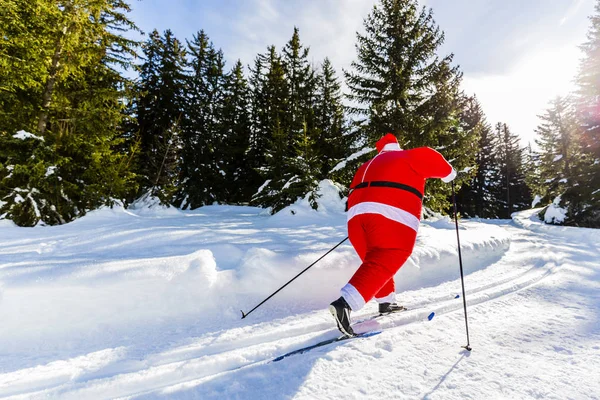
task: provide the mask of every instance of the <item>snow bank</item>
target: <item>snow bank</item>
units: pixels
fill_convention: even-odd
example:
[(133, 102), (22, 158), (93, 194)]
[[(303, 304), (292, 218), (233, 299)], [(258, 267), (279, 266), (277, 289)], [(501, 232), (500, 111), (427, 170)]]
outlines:
[[(428, 222), (423, 222), (413, 254), (395, 276), (397, 292), (435, 286), (441, 283), (456, 280), (459, 276), (458, 252), (454, 222), (448, 218)], [(316, 308), (325, 306), (331, 299), (337, 297), (340, 289), (349, 279), (360, 265), (360, 260), (349, 243), (348, 241), (318, 263), (270, 302), (270, 307), (276, 309), (288, 305), (292, 302), (302, 308)], [(246, 254), (239, 270), (239, 280), (233, 283), (235, 288), (238, 284), (243, 293), (256, 302), (278, 288), (329, 250), (335, 243), (330, 242), (313, 251), (305, 251), (293, 257), (282, 255), (263, 249), (253, 249)], [(509, 234), (501, 227), (482, 223), (468, 221), (460, 223), (463, 265), (465, 273), (473, 272), (492, 264), (499, 260), (509, 248), (511, 242)]]
[(589, 242), (590, 243), (600, 243), (600, 231), (599, 229), (549, 225), (540, 220), (538, 215), (544, 208), (539, 208), (513, 213), (512, 216), (513, 221), (516, 225), (534, 232), (545, 233), (557, 236), (566, 237), (570, 239)]
[(171, 321), (186, 318), (196, 319), (201, 315), (207, 317), (220, 310), (221, 297), (227, 293), (230, 272), (217, 270), (215, 259), (209, 250), (199, 250), (184, 256), (109, 262), (91, 263), (71, 273), (63, 274), (58, 270), (49, 276), (23, 286), (10, 285), (2, 290), (4, 299), (0, 304), (0, 317), (3, 322), (0, 332), (2, 347), (10, 348), (12, 353), (29, 353), (42, 346), (51, 351), (65, 346), (76, 349), (109, 339), (117, 341), (134, 333), (138, 335), (136, 326), (145, 326), (150, 334), (155, 326)]
[[(415, 249), (412, 255), (395, 277), (397, 292), (439, 285), (441, 283), (457, 279), (459, 275), (458, 247), (454, 222), (448, 218), (430, 223), (424, 222), (420, 229)], [(471, 221), (461, 221), (459, 227), (464, 273), (470, 273), (492, 264), (499, 260), (510, 247), (510, 236), (502, 227)]]
[(329, 218), (344, 214), (346, 198), (342, 194), (342, 186), (330, 180), (322, 180), (319, 184), (316, 190), (318, 208), (316, 210), (311, 207), (309, 200), (311, 193), (307, 194), (304, 198), (298, 200), (293, 204), (283, 209), (271, 217), (269, 221), (270, 225), (284, 226), (285, 225), (293, 226), (300, 222), (304, 224), (322, 222)]
[(13, 228), (18, 226), (11, 220), (5, 219), (1, 219), (0, 217), (0, 229), (7, 228)]
[(181, 215), (181, 211), (176, 208), (171, 206), (161, 204), (159, 198), (152, 196), (150, 192), (147, 192), (129, 206), (128, 209), (132, 211), (137, 215), (158, 217), (171, 216)]

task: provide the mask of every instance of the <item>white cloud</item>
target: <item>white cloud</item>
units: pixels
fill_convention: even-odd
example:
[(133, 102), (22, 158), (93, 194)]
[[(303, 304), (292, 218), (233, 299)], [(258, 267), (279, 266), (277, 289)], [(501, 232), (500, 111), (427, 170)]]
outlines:
[(272, 0), (253, 0), (246, 3), (243, 17), (238, 20), (234, 27), (236, 39), (225, 50), (226, 57), (229, 52), (234, 58), (241, 58), (244, 63), (249, 64), (258, 53), (264, 53), (269, 45), (274, 44), (279, 50), (291, 38), (294, 26), (299, 27), (302, 43), (310, 48), (310, 56), (315, 64), (320, 64), (325, 57), (329, 57), (340, 75), (342, 68), (347, 68), (355, 57), (355, 47), (356, 31), (362, 30), (362, 24), (376, 0), (333, 0), (326, 2), (315, 1), (295, 2), (287, 2)]
[(468, 94), (476, 94), (487, 116), (490, 123), (505, 122), (510, 126), (512, 131), (520, 135), (524, 145), (535, 138), (534, 130), (539, 123), (538, 115), (543, 114), (552, 99), (558, 95), (567, 95), (574, 90), (574, 81), (577, 71), (581, 54), (576, 44), (559, 48), (547, 48), (530, 54), (522, 59), (507, 73), (503, 75), (464, 76), (463, 87)]

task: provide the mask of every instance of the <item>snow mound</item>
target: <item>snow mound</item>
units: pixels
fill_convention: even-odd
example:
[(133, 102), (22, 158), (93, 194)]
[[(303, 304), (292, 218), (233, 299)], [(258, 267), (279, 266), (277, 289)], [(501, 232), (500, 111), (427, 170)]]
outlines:
[(559, 196), (554, 199), (553, 203), (549, 205), (545, 212), (544, 216), (546, 224), (554, 224), (558, 225), (563, 224), (567, 213), (566, 209), (560, 206), (561, 196)]
[(165, 216), (176, 216), (181, 215), (181, 211), (174, 207), (161, 204), (160, 199), (154, 196), (152, 196), (150, 192), (147, 192), (129, 206), (127, 209), (133, 211), (136, 215), (145, 216), (152, 216), (156, 217)]
[(309, 199), (312, 193), (307, 194), (304, 198), (298, 200), (293, 204), (281, 210), (270, 218), (271, 223), (281, 224), (294, 223), (294, 221), (303, 220), (304, 222), (309, 221), (320, 221), (334, 214), (343, 214), (345, 210), (346, 199), (342, 193), (343, 186), (327, 179), (320, 182), (315, 192), (316, 196), (318, 197), (316, 201), (318, 206), (316, 210), (311, 207)]
[[(435, 223), (436, 227), (424, 225), (420, 228), (417, 243), (411, 256), (395, 276), (397, 292), (435, 286), (457, 278), (459, 269), (458, 250), (456, 234), (450, 230), (450, 221), (445, 221), (445, 227), (443, 221)], [(460, 230), (461, 250), (464, 272), (469, 273), (479, 270), (483, 266), (491, 265), (500, 260), (509, 249), (511, 242), (509, 233), (501, 227), (467, 220), (460, 222)]]
[(600, 244), (600, 236), (599, 229), (551, 225), (545, 223), (539, 218), (539, 214), (544, 208), (538, 208), (514, 213), (512, 215), (513, 222), (520, 227), (531, 231), (550, 234), (567, 238), (582, 242), (596, 243)]
[(94, 226), (100, 223), (105, 223), (109, 221), (114, 221), (115, 223), (122, 218), (127, 218), (134, 217), (134, 215), (127, 211), (123, 204), (117, 201), (113, 206), (103, 206), (95, 210), (89, 211), (85, 215), (70, 222), (66, 225), (81, 226)]
[(14, 228), (18, 227), (12, 220), (4, 219), (0, 219), (0, 228)]
[[(422, 221), (423, 225), (438, 229), (456, 229), (456, 226), (454, 220), (448, 216), (443, 216), (438, 214), (435, 216)], [(459, 225), (459, 229), (464, 229), (464, 228)]]

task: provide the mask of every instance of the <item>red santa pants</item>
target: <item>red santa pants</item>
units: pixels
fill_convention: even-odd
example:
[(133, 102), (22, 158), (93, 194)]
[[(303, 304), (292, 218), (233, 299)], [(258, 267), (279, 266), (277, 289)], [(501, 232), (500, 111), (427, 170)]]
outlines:
[(354, 311), (363, 307), (368, 301), (374, 297), (380, 302), (394, 302), (395, 293), (394, 276), (411, 254), (415, 244), (417, 233), (414, 229), (378, 214), (360, 214), (353, 217), (348, 223), (349, 239), (362, 261), (361, 265), (349, 282), (342, 290), (342, 295)]

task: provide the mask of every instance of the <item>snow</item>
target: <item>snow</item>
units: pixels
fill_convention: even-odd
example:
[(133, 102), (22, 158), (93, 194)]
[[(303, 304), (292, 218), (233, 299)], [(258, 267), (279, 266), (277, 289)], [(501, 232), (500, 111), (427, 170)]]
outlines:
[(37, 140), (44, 141), (44, 138), (30, 133), (23, 130), (19, 131), (12, 137), (21, 140), (25, 140), (31, 138)]
[(553, 203), (549, 205), (544, 215), (545, 222), (549, 224), (562, 224), (566, 218), (567, 210), (560, 206), (561, 196), (554, 199)]
[(45, 175), (46, 177), (52, 175), (56, 172), (57, 167), (55, 166), (51, 166), (47, 168)]
[(316, 211), (312, 209), (309, 200), (310, 193), (306, 195), (305, 198), (299, 199), (293, 204), (285, 208), (271, 218), (267, 223), (270, 226), (294, 227), (300, 220), (304, 223), (312, 222), (316, 224), (323, 224), (333, 216), (339, 219), (345, 218), (345, 204), (346, 198), (342, 196), (342, 187), (330, 180), (324, 180), (320, 182), (316, 191), (318, 207)]
[(333, 168), (330, 172), (332, 173), (342, 169), (346, 167), (347, 163), (373, 151), (377, 149), (369, 147), (368, 147), (366, 147), (354, 153), (348, 157), (344, 160), (340, 162), (335, 166)]
[[(151, 194), (150, 192), (147, 192), (130, 205), (129, 209), (137, 215), (161, 217), (174, 216), (180, 215), (180, 211), (174, 207), (161, 204), (159, 199)], [(112, 217), (113, 213), (126, 212), (122, 207), (117, 207), (115, 211), (111, 209), (103, 208), (98, 211), (93, 211), (89, 213), (90, 217), (87, 219), (96, 218), (103, 219), (103, 216), (108, 215)]]
[(531, 208), (535, 208), (540, 202), (541, 204), (542, 198), (540, 195), (535, 195), (535, 196), (532, 202)]
[[(414, 254), (396, 276), (397, 298), (409, 311), (358, 325), (357, 330), (384, 330), (380, 335), (331, 345), (275, 363), (269, 361), (291, 350), (339, 335), (326, 308), (361, 262), (347, 241), (242, 321), (240, 310), (248, 311), (346, 237), (344, 203), (337, 185), (325, 180), (319, 186), (319, 209), (313, 211), (305, 198), (272, 217), (254, 207), (208, 206), (190, 212), (166, 208), (148, 194), (131, 208), (103, 208), (69, 224), (51, 227), (20, 228), (4, 220), (0, 224), (0, 399), (107, 399), (377, 399), (552, 398), (597, 399), (600, 387), (597, 375), (600, 365), (600, 236), (596, 230), (545, 225), (536, 217), (539, 209), (514, 214), (512, 220), (463, 220), (459, 223), (467, 296), (471, 353), (460, 348), (467, 343), (461, 293), (454, 221), (444, 216), (422, 222)], [(377, 306), (371, 302), (362, 310), (351, 315), (355, 321), (373, 313)]]
[(553, 158), (553, 162), (555, 162), (561, 160), (563, 157), (563, 155), (558, 155)]
[(257, 191), (257, 193), (253, 196), (256, 196), (261, 193), (264, 189), (271, 181), (271, 179), (268, 179), (261, 185)]
[(281, 190), (285, 190), (289, 188), (292, 184), (297, 182), (300, 180), (298, 176), (296, 175), (295, 175), (285, 183)]

